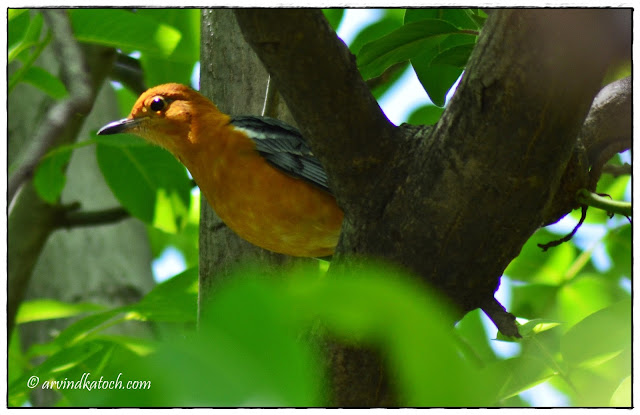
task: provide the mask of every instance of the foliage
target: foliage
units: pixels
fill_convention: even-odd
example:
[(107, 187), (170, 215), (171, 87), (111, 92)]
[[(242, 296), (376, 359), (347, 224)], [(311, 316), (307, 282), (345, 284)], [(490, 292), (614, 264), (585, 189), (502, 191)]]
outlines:
[[(151, 390), (110, 390), (60, 389), (60, 406), (322, 406), (321, 354), (310, 339), (322, 332), (343, 340), (370, 344), (384, 356), (406, 404), (418, 406), (527, 406), (520, 394), (544, 382), (565, 394), (569, 406), (629, 406), (631, 354), (630, 293), (631, 225), (625, 220), (610, 220), (606, 214), (590, 208), (585, 228), (571, 241), (543, 253), (536, 245), (557, 238), (565, 229), (539, 230), (505, 272), (505, 293), (510, 296), (510, 309), (519, 319), (524, 338), (516, 342), (520, 351), (506, 358), (495, 344), (515, 341), (501, 337), (491, 340), (478, 310), (469, 313), (450, 330), (447, 308), (424, 287), (384, 266), (372, 266), (342, 279), (330, 279), (314, 268), (297, 270), (282, 281), (255, 281), (251, 269), (238, 270), (239, 281), (222, 288), (214, 303), (204, 308), (200, 330), (196, 332), (197, 271), (194, 267), (157, 286), (139, 302), (110, 310), (94, 304), (66, 304), (46, 299), (22, 304), (17, 323), (72, 317), (74, 321), (51, 341), (21, 352), (19, 337), (13, 336), (9, 345), (9, 406), (25, 405), (29, 396), (28, 379), (38, 375), (41, 385), (48, 380), (79, 380), (88, 372), (90, 380), (107, 379), (151, 381)], [(169, 245), (183, 252), (189, 266), (197, 265), (198, 200), (185, 169), (167, 153), (132, 137), (92, 137), (77, 144), (55, 149), (43, 158), (33, 180), (42, 199), (55, 204), (65, 185), (64, 167), (74, 151), (82, 147), (95, 148), (98, 163), (117, 200), (133, 215), (148, 225), (152, 252), (157, 256)], [(408, 121), (417, 124), (437, 124), (448, 92), (462, 73), (487, 15), (476, 9), (383, 10), (377, 19), (362, 29), (349, 46), (366, 80), (391, 74), (372, 90), (377, 98), (392, 89), (404, 68), (413, 69), (435, 105), (416, 109)], [(199, 11), (184, 9), (76, 9), (69, 12), (77, 40), (115, 47), (139, 60), (148, 85), (169, 81), (188, 83), (199, 58)], [(18, 82), (28, 83), (54, 99), (64, 99), (67, 93), (61, 80), (34, 63), (51, 39), (39, 12), (9, 9), (8, 28), (9, 93)], [(134, 321), (152, 322), (158, 336), (152, 339), (108, 335), (108, 327)], [(603, 176), (597, 191), (623, 200), (630, 178)], [(114, 89), (122, 116), (128, 114), (136, 95), (120, 87)], [(334, 29), (347, 17), (340, 9), (324, 11)], [(582, 235), (598, 229), (589, 240)], [(534, 404), (548, 405), (542, 398)], [(34, 366), (34, 357), (44, 359)]]

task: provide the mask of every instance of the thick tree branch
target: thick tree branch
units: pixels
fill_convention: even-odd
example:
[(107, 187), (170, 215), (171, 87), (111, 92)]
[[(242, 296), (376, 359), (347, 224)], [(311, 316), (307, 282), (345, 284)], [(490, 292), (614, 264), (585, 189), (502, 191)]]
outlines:
[[(232, 9), (206, 9), (202, 11), (201, 38), (201, 92), (212, 100), (223, 112), (236, 115), (261, 114), (264, 107), (266, 86), (269, 76), (247, 44), (243, 40)], [(233, 272), (238, 263), (259, 263), (262, 271), (267, 275), (272, 275), (279, 271), (282, 265), (289, 262), (291, 258), (259, 248), (241, 239), (223, 223), (203, 197), (201, 201), (201, 214), (199, 240), (199, 313), (202, 307)], [(275, 105), (267, 104), (267, 110), (270, 116), (290, 121)], [(272, 82), (269, 89), (274, 87)]]
[[(611, 10), (494, 10), (488, 19), (470, 59), (463, 80), (438, 124), (433, 127), (393, 126), (387, 121), (358, 73), (353, 57), (330, 29), (318, 10), (239, 10), (235, 12), (244, 35), (266, 67), (309, 142), (327, 170), (338, 199), (346, 215), (332, 270), (348, 265), (351, 257), (368, 256), (386, 259), (409, 270), (446, 294), (459, 307), (460, 313), (482, 306), (508, 335), (513, 333), (511, 317), (493, 301), (493, 294), (508, 263), (517, 256), (526, 240), (547, 220), (554, 197), (564, 185), (563, 176), (576, 152), (578, 136), (606, 69), (613, 59), (619, 59), (616, 32), (621, 14)], [(363, 363), (367, 354), (339, 347), (328, 351), (334, 367), (348, 367), (334, 378), (334, 391), (355, 391), (349, 401), (368, 406), (383, 402), (372, 388), (358, 389), (365, 381), (380, 377), (380, 365)], [(589, 164), (576, 155), (574, 163), (577, 169)]]
[(631, 78), (627, 77), (607, 85), (596, 95), (580, 132), (571, 158), (563, 174), (560, 186), (556, 192), (552, 203), (547, 206), (543, 221), (545, 225), (552, 224), (579, 206), (578, 200), (575, 196), (578, 190), (585, 188), (595, 192), (600, 177), (606, 164), (614, 154), (627, 150), (631, 147), (632, 135), (632, 91)]
[(69, 98), (53, 107), (39, 129), (37, 140), (42, 140), (39, 148), (9, 181), (9, 200), (22, 187), (9, 211), (8, 224), (8, 330), (11, 334), (15, 321), (15, 316), (29, 282), (33, 268), (48, 237), (55, 228), (56, 209), (39, 198), (29, 178), (31, 173), (39, 160), (51, 147), (73, 142), (93, 104), (96, 95), (111, 66), (115, 50), (108, 48), (89, 46), (82, 48), (73, 37), (67, 15), (65, 10), (50, 9), (43, 12), (47, 23), (54, 32), (53, 45), (61, 64), (61, 76), (69, 93)]
[(347, 215), (371, 216), (372, 209), (380, 210), (383, 201), (395, 189), (388, 183), (380, 183), (372, 179), (389, 166), (397, 148), (393, 141), (395, 130), (383, 113), (357, 70), (355, 59), (344, 43), (339, 40), (326, 21), (320, 10), (299, 9), (283, 10), (259, 10), (242, 9), (234, 11), (245, 38), (259, 56), (290, 109), (299, 127), (328, 172), (331, 185)]
[(579, 137), (586, 149), (589, 159), (592, 163), (598, 159), (600, 151), (613, 143), (618, 144), (619, 152), (631, 148), (632, 136), (632, 82), (631, 77), (626, 77), (605, 86), (594, 99), (588, 115), (583, 125)]
[(138, 95), (145, 91), (147, 87), (144, 81), (144, 73), (140, 64), (139, 60), (123, 54), (122, 53), (118, 53), (112, 69), (111, 78), (116, 81), (122, 84)]

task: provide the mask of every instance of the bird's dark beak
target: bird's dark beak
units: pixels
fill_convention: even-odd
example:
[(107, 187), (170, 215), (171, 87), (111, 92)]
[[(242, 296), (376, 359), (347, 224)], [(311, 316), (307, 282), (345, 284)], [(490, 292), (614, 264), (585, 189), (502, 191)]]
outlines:
[(132, 119), (127, 118), (112, 122), (104, 126), (98, 131), (97, 135), (109, 135), (114, 134), (132, 132), (130, 131), (140, 124), (141, 119)]

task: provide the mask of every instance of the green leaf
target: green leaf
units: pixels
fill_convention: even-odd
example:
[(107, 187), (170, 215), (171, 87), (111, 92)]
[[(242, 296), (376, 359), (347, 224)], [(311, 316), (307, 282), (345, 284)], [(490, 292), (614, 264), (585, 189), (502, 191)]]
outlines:
[(423, 63), (420, 57), (411, 60), (413, 66), (420, 81), (432, 102), (439, 107), (444, 107), (446, 100), (446, 96), (453, 85), (461, 75), (462, 70), (456, 67), (447, 65), (435, 65)]
[(174, 157), (164, 150), (153, 146), (142, 146), (120, 147), (98, 144), (96, 148), (96, 155), (98, 163), (107, 183), (120, 203), (133, 215), (147, 223), (169, 232), (175, 232), (185, 224), (190, 198), (191, 182), (186, 173), (186, 169), (176, 161)]
[(39, 44), (44, 22), (43, 17), (41, 13), (36, 13), (32, 19), (30, 19), (29, 24), (22, 38), (19, 42), (13, 41), (14, 46), (9, 49), (8, 54), (8, 62), (11, 62), (17, 58), (21, 53), (30, 48)]
[(547, 284), (552, 285), (560, 285), (564, 280), (565, 274), (574, 262), (577, 254), (575, 246), (565, 243), (544, 252), (536, 245), (540, 243), (547, 243), (552, 240), (557, 240), (559, 236), (550, 232), (545, 229), (540, 229), (528, 240), (522, 249), (519, 256), (512, 261), (503, 273), (514, 280)]
[(30, 66), (25, 72), (22, 80), (36, 87), (55, 99), (58, 100), (65, 98), (68, 93), (64, 84), (56, 77), (44, 69), (36, 66)]
[(199, 60), (200, 44), (200, 10), (196, 9), (145, 9), (137, 11), (141, 16), (166, 24), (180, 31), (181, 35), (180, 40), (170, 56), (164, 57), (143, 53), (139, 59), (144, 71), (146, 85), (153, 86), (170, 82), (176, 82), (190, 86), (195, 64)]
[(402, 26), (402, 17), (396, 13), (392, 13), (386, 12), (381, 19), (367, 26), (360, 31), (352, 41), (349, 46), (349, 48), (353, 54), (357, 55), (365, 44), (367, 44), (385, 36)]
[(549, 319), (533, 319), (519, 326), (519, 332), (522, 337), (529, 337), (534, 335), (551, 329), (564, 323), (557, 321)]
[(632, 242), (632, 228), (631, 224), (626, 224), (610, 230), (603, 239), (604, 246), (612, 262), (612, 268), (611, 273), (619, 277), (622, 276), (631, 276)]
[[(298, 288), (293, 315), (319, 318), (332, 333), (351, 342), (363, 342), (380, 347), (388, 357), (389, 367), (394, 368), (395, 376), (409, 406), (480, 406), (489, 404), (496, 391), (490, 377), (484, 377), (466, 360), (461, 358), (457, 348), (457, 341), (448, 326), (448, 308), (440, 303), (438, 297), (407, 280), (398, 277), (398, 272), (372, 269), (354, 275), (311, 282), (311, 286), (306, 289)], [(461, 389), (471, 392), (462, 397), (457, 391)], [(391, 278), (387, 272), (396, 276)]]
[(8, 12), (7, 39), (9, 51), (19, 42), (23, 39), (31, 20), (27, 9), (9, 9)]
[(20, 402), (26, 400), (29, 394), (32, 390), (26, 386), (34, 380), (38, 380), (35, 386), (39, 389), (46, 388), (56, 389), (47, 386), (53, 381), (63, 381), (65, 372), (75, 367), (80, 366), (88, 360), (103, 351), (103, 345), (92, 343), (83, 343), (78, 345), (62, 349), (41, 364), (14, 381), (9, 385), (8, 394), (10, 402)]
[(561, 351), (564, 358), (572, 367), (583, 365), (597, 365), (617, 355), (631, 346), (631, 300), (624, 300), (590, 315), (575, 325), (563, 336), (561, 344)]
[(419, 55), (425, 51), (433, 48), (446, 39), (448, 35), (461, 32), (456, 28), (446, 21), (431, 19), (406, 24), (398, 29), (382, 38), (364, 45), (357, 56), (357, 62), (363, 78), (369, 79), (379, 75), (387, 68), (393, 64), (407, 60)]
[(51, 204), (55, 204), (59, 198), (66, 182), (66, 166), (72, 154), (71, 150), (67, 148), (55, 150), (44, 157), (38, 165), (35, 171), (33, 181), (34, 186), (39, 196), (45, 201)]
[(476, 21), (472, 17), (472, 15), (468, 9), (455, 9), (451, 8), (447, 9), (423, 9), (415, 8), (413, 9), (407, 9), (404, 20), (405, 24), (418, 21), (425, 20), (437, 19), (445, 21), (461, 29), (477, 30), (479, 27)]
[(629, 296), (618, 284), (618, 280), (609, 280), (603, 279), (601, 275), (595, 274), (582, 274), (578, 279), (562, 286), (558, 292), (557, 301), (557, 317), (571, 326), (589, 315)]
[(144, 298), (131, 308), (143, 315), (146, 320), (157, 321), (166, 321), (192, 323), (196, 322), (197, 310), (198, 276), (198, 268), (192, 268), (167, 280), (153, 288)]
[(548, 314), (549, 310), (553, 308), (557, 300), (556, 296), (560, 287), (556, 285), (529, 283), (530, 284), (515, 285), (512, 289), (512, 304), (510, 308), (510, 312), (517, 316), (530, 319)]
[(21, 304), (16, 317), (16, 323), (21, 324), (36, 321), (63, 318), (69, 317), (88, 312), (102, 311), (106, 307), (92, 303), (67, 303), (50, 299), (39, 299), (35, 300), (26, 301)]
[(468, 43), (466, 44), (458, 45), (444, 50), (434, 57), (430, 65), (447, 65), (456, 67), (460, 69), (464, 69), (471, 53), (476, 44), (473, 43)]
[(334, 31), (337, 31), (344, 16), (345, 9), (334, 8), (329, 9), (324, 9), (322, 10), (325, 17)]
[(631, 407), (632, 401), (631, 397), (632, 385), (631, 380), (631, 376), (628, 376), (621, 382), (619, 386), (616, 390), (611, 398), (610, 405), (616, 407)]
[(410, 114), (408, 118), (407, 123), (414, 125), (435, 125), (439, 120), (444, 110), (443, 108), (432, 105), (424, 105), (416, 109)]
[(501, 380), (501, 389), (496, 400), (499, 402), (514, 396), (548, 380), (554, 375), (554, 371), (538, 358), (533, 358), (526, 355), (497, 362), (491, 365), (493, 370), (505, 376)]
[(489, 343), (486, 331), (481, 319), (482, 310), (477, 309), (468, 313), (460, 320), (456, 326), (456, 332), (460, 335), (461, 340), (464, 344), (461, 348), (462, 352), (469, 355), (470, 360), (475, 361), (480, 365), (484, 365), (497, 360), (495, 353)]
[(69, 13), (75, 38), (80, 41), (99, 44), (114, 47), (128, 51), (138, 51), (160, 57), (167, 58), (173, 54), (182, 36), (178, 30), (168, 25), (143, 16), (138, 13), (116, 9), (70, 9)]
[(459, 78), (462, 73), (469, 55), (474, 46), (475, 36), (455, 34), (450, 36), (434, 47), (411, 59), (411, 63), (420, 81), (433, 103), (438, 106), (444, 106), (447, 93)]
[(117, 320), (124, 321), (123, 314), (130, 311), (130, 307), (124, 306), (100, 312), (84, 317), (65, 328), (54, 340), (51, 347), (46, 348), (51, 351), (55, 351), (67, 348), (73, 345), (85, 342), (87, 338), (92, 338), (102, 329), (107, 327), (111, 323)]

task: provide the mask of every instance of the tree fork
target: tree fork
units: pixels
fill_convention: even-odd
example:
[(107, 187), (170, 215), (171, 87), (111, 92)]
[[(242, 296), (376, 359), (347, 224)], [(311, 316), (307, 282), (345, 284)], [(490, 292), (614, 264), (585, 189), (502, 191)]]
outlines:
[[(318, 10), (239, 10), (235, 13), (246, 40), (260, 57), (312, 147), (324, 165), (346, 217), (334, 264), (348, 266), (349, 257), (381, 257), (408, 269), (444, 292), (459, 308), (461, 313), (483, 306), (500, 321), (510, 320), (491, 299), (505, 268), (517, 255), (528, 238), (548, 221), (554, 199), (564, 189), (561, 184), (575, 150), (580, 130), (609, 63), (620, 57), (621, 49), (613, 33), (620, 21), (621, 10), (497, 10), (492, 12), (479, 38), (457, 91), (436, 127), (393, 127), (386, 121), (364, 84), (345, 45), (335, 36)], [(334, 388), (348, 390), (377, 374), (376, 368), (368, 365), (342, 376)], [(370, 389), (350, 398), (361, 405), (376, 406), (384, 402)], [(354, 354), (342, 348), (337, 359), (355, 359)], [(575, 192), (571, 193), (572, 206), (555, 213), (560, 218), (574, 207)]]

